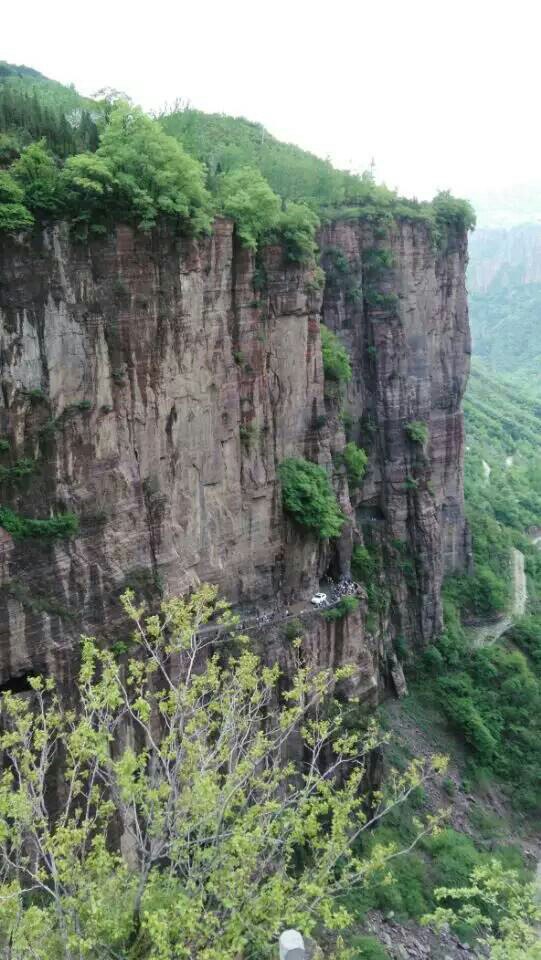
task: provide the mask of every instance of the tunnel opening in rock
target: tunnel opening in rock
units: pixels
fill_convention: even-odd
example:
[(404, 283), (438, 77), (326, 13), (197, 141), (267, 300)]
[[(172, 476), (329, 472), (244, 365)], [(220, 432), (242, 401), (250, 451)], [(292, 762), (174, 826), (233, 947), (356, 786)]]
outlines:
[(355, 512), (356, 518), (358, 525), (363, 526), (365, 525), (374, 526), (382, 525), (386, 519), (380, 506), (376, 504), (364, 504), (356, 507)]
[(14, 694), (19, 694), (33, 691), (32, 690), (31, 681), (37, 677), (37, 673), (29, 672), (12, 676), (2, 683), (0, 683), (0, 695), (8, 692)]

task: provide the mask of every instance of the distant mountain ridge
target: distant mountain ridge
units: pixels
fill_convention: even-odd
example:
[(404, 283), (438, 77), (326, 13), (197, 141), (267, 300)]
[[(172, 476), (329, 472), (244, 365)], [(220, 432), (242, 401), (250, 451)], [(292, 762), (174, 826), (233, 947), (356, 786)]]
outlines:
[(470, 258), (468, 274), (469, 288), (472, 293), (485, 293), (515, 285), (522, 285), (541, 282), (541, 223), (527, 223), (507, 229), (478, 229), (471, 235), (469, 244)]
[(23, 91), (30, 95), (36, 94), (41, 105), (47, 108), (65, 112), (77, 109), (87, 109), (98, 106), (96, 102), (79, 94), (73, 85), (66, 85), (49, 78), (33, 68), (23, 65), (16, 65), (0, 60), (0, 88), (10, 87), (15, 91)]
[(22, 65), (17, 65), (11, 64), (5, 61), (0, 61), (0, 79), (4, 79), (8, 77), (28, 78), (36, 80), (49, 81), (46, 77), (38, 71), (33, 68)]
[(494, 370), (515, 376), (523, 380), (527, 379), (536, 391), (541, 384), (541, 224), (530, 223), (507, 229), (479, 229), (470, 237), (470, 260), (468, 270), (468, 285), (470, 293), (470, 314), (474, 354), (481, 358)]
[(478, 225), (485, 229), (507, 229), (527, 223), (541, 222), (541, 183), (530, 183), (507, 187), (484, 194), (475, 194), (469, 197), (476, 210)]

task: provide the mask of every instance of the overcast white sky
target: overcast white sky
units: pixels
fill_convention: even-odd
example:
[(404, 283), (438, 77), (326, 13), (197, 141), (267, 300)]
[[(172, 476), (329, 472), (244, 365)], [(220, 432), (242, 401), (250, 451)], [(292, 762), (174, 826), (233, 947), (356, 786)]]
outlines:
[(275, 0), (271, 3), (242, 0), (172, 0), (107, 0), (24, 0), (3, 0), (0, 59), (29, 65), (89, 95), (105, 85), (121, 89), (147, 109), (156, 109), (180, 96), (203, 110), (225, 112), (262, 122), (274, 135), (331, 158), (335, 164), (362, 171), (374, 157), (377, 177), (403, 192), (423, 198), (447, 187), (466, 197), (519, 182), (541, 179), (540, 63), (541, 3), (537, 0), (444, 0)]

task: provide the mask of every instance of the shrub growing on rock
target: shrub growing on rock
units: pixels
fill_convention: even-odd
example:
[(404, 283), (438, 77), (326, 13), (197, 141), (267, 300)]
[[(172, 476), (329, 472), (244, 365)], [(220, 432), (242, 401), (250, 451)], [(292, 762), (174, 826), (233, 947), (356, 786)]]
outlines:
[(367, 455), (363, 449), (359, 447), (353, 442), (348, 442), (344, 448), (342, 455), (343, 461), (346, 468), (349, 486), (353, 489), (359, 486), (365, 474), (368, 461)]
[(362, 936), (353, 938), (354, 960), (389, 960), (389, 955), (380, 942), (375, 938), (371, 936)]
[(432, 201), (432, 205), (433, 215), (438, 226), (452, 226), (461, 232), (465, 231), (474, 230), (476, 223), (476, 217), (475, 212), (471, 204), (466, 200), (454, 197), (449, 191), (442, 191), (436, 195)]
[(67, 513), (44, 519), (36, 519), (23, 517), (6, 507), (0, 507), (0, 525), (16, 539), (25, 539), (29, 538), (50, 540), (64, 538), (74, 535), (78, 531), (79, 523), (77, 517), (71, 513)]
[(339, 508), (328, 476), (324, 469), (309, 461), (299, 458), (288, 458), (280, 465), (279, 472), (282, 488), (282, 494), (284, 509), (300, 524), (308, 528), (321, 539), (339, 536), (345, 519)]
[(405, 428), (406, 432), (410, 440), (414, 443), (424, 446), (428, 440), (429, 432), (427, 424), (422, 421), (410, 421)]
[[(280, 238), (284, 244), (286, 259), (293, 262), (304, 263), (309, 263), (313, 261), (316, 248), (315, 239), (315, 232), (320, 222), (318, 217), (306, 204), (289, 202), (286, 206), (285, 210), (280, 214), (278, 226)], [(322, 286), (320, 277), (318, 273), (319, 286)]]
[(358, 609), (359, 605), (359, 601), (356, 597), (345, 595), (336, 605), (336, 606), (324, 612), (324, 617), (331, 622), (341, 620), (351, 613)]
[(351, 366), (348, 353), (334, 333), (322, 324), (320, 325), (322, 354), (325, 378), (341, 383), (349, 383), (352, 375)]
[(379, 562), (378, 557), (374, 550), (364, 545), (356, 545), (353, 551), (351, 565), (352, 563), (352, 572), (355, 578), (359, 582), (366, 583), (378, 576), (379, 570)]

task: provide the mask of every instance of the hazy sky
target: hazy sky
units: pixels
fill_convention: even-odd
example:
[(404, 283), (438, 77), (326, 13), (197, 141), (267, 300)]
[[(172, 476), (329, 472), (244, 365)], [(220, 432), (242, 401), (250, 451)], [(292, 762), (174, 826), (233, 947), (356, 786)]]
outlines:
[(424, 198), (445, 187), (467, 196), (540, 177), (541, 146), (539, 56), (541, 13), (540, 0), (467, 0), (356, 0), (276, 0), (269, 2), (195, 0), (166, 3), (162, 0), (92, 0), (85, 4), (72, 0), (3, 0), (0, 58), (32, 66), (88, 95), (107, 85), (122, 90), (147, 109), (156, 109), (180, 96), (203, 110), (225, 112), (261, 121), (276, 136), (296, 143), (351, 169), (363, 170), (374, 157), (377, 177), (403, 192)]

